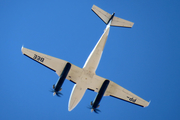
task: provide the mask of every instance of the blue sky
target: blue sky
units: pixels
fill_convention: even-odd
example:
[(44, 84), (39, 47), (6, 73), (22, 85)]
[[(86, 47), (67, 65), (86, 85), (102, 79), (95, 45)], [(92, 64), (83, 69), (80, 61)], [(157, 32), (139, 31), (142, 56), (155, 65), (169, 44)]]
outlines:
[[(0, 58), (1, 62), (0, 73), (0, 91), (1, 95), (0, 102), (0, 120), (7, 120), (13, 119), (20, 120), (24, 119), (29, 120), (37, 120), (41, 119), (48, 120), (70, 119), (89, 120), (110, 119), (117, 120), (121, 119), (126, 120), (148, 120), (171, 119), (176, 120), (180, 119), (179, 110), (180, 105), (179, 101), (180, 83), (180, 10), (180, 2), (177, 0), (141, 0), (135, 1), (131, 0), (127, 1), (111, 0), (93, 0), (89, 1), (79, 0), (74, 1), (44, 0), (25, 0), (0, 0), (0, 48), (1, 54)], [(54, 72), (22, 55), (21, 50), (22, 45), (30, 49), (40, 52), (62, 59), (66, 60), (82, 68), (91, 51), (102, 34), (106, 26), (91, 10), (93, 3), (108, 12), (111, 13), (115, 12), (116, 16), (134, 22), (133, 28), (129, 29), (126, 28), (112, 27), (98, 68), (96, 74), (109, 79), (129, 90), (148, 101), (152, 100), (150, 106), (145, 109), (111, 97), (103, 97), (100, 106), (101, 114), (91, 113), (89, 109), (87, 108), (95, 97), (97, 93), (87, 90), (83, 98), (76, 108), (70, 112), (68, 110), (68, 102), (71, 91), (74, 84), (67, 80), (65, 82), (62, 89), (63, 97), (59, 98), (53, 95), (49, 91), (54, 83), (58, 80), (58, 76)]]

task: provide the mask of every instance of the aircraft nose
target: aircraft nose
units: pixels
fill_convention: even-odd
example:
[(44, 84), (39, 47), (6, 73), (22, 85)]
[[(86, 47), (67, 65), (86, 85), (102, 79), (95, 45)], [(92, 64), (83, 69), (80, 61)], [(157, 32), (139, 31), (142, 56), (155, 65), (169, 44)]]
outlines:
[(73, 108), (75, 108), (71, 105), (68, 106), (68, 111), (72, 111)]
[(74, 109), (79, 102), (81, 100), (79, 100), (74, 97), (72, 98), (71, 96), (69, 102), (68, 107), (68, 111), (70, 111)]
[(88, 87), (83, 87), (86, 86), (82, 84), (78, 85), (80, 84), (75, 84), (71, 93), (70, 100), (69, 98), (68, 110), (70, 111), (75, 108), (78, 103), (79, 103), (83, 96), (87, 88)]

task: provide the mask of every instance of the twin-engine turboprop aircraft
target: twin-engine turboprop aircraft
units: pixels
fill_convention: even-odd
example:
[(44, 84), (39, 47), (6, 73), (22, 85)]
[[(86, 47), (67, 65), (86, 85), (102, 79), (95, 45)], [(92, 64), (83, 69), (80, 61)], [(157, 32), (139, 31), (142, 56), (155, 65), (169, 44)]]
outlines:
[(112, 14), (112, 15), (106, 12), (98, 7), (94, 5), (93, 4), (92, 11), (95, 13), (107, 24), (106, 28), (104, 32), (94, 48), (87, 59), (83, 67), (83, 68), (78, 67), (64, 60), (49, 56), (29, 49), (22, 47), (22, 53), (28, 57), (51, 69), (51, 70), (55, 71), (60, 78), (59, 79), (55, 85), (53, 85), (53, 91), (54, 95), (60, 96), (61, 95), (60, 91), (62, 86), (65, 79), (67, 79), (75, 83), (71, 93), (68, 106), (68, 110), (70, 111), (75, 108), (82, 98), (86, 90), (89, 89), (93, 91), (97, 92), (97, 96), (95, 97), (94, 101), (91, 102), (91, 106), (90, 109), (95, 112), (98, 113), (100, 110), (97, 109), (101, 100), (103, 96), (110, 96), (129, 102), (140, 106), (145, 107), (149, 105), (149, 102), (141, 98), (129, 91), (115, 83), (105, 78), (99, 76), (95, 73), (99, 63), (109, 32), (111, 26), (127, 27), (130, 28), (135, 24), (131, 22), (117, 17), (115, 17), (115, 13)]

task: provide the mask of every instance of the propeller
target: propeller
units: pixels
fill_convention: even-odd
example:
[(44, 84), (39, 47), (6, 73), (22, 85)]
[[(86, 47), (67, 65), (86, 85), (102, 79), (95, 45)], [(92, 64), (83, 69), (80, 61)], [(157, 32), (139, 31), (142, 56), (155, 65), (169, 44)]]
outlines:
[[(56, 89), (52, 89), (49, 91), (53, 93), (53, 95), (58, 95), (56, 96), (61, 97), (63, 95), (60, 91), (62, 90), (60, 89), (61, 90), (57, 92), (57, 91), (54, 90)], [(53, 88), (54, 88), (54, 87), (53, 86)]]
[(93, 108), (93, 102), (91, 102), (91, 106), (87, 107), (92, 110), (90, 111), (93, 112), (93, 111), (98, 114), (100, 113), (98, 112), (102, 112), (98, 109), (96, 109), (100, 106), (99, 104), (97, 108)]
[(53, 93), (53, 95), (58, 95), (56, 96), (61, 97), (63, 95), (60, 91), (56, 92), (55, 90), (51, 90), (49, 91)]
[(100, 109), (94, 108), (91, 106), (87, 108), (91, 109), (91, 112), (93, 112), (93, 111), (98, 114), (100, 114), (98, 113), (102, 111), (98, 110)]

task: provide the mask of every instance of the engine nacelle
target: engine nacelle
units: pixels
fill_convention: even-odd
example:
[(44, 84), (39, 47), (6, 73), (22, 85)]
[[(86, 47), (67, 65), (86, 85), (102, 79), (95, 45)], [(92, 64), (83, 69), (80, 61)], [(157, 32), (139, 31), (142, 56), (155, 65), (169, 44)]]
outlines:
[(91, 103), (92, 109), (91, 107), (92, 111), (93, 111), (97, 113), (97, 112), (101, 110), (96, 109), (100, 106), (99, 104), (108, 86), (110, 81), (109, 80), (105, 80), (102, 85), (94, 101), (92, 102)]
[(67, 76), (70, 70), (71, 66), (71, 64), (69, 63), (67, 63), (64, 68), (61, 74), (59, 79), (56, 84), (57, 85), (53, 85), (54, 92), (57, 93), (63, 89), (61, 88), (65, 80), (65, 79)]

